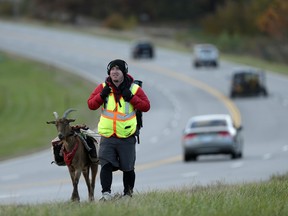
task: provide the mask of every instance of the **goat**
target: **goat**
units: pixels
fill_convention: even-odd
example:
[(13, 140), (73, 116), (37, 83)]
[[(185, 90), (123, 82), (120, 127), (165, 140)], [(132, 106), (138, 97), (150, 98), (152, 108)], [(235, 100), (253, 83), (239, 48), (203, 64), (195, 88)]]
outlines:
[[(53, 112), (55, 117), (55, 121), (50, 121), (46, 124), (54, 124), (58, 132), (58, 136), (60, 140), (61, 140), (63, 144), (63, 148), (64, 160), (68, 168), (72, 182), (73, 186), (73, 191), (71, 197), (71, 201), (80, 201), (80, 197), (78, 191), (78, 185), (81, 174), (82, 173), (85, 179), (88, 191), (89, 200), (92, 201), (94, 200), (94, 193), (96, 177), (98, 170), (98, 164), (92, 162), (85, 147), (87, 144), (80, 135), (76, 133), (70, 125), (70, 123), (75, 121), (75, 119), (67, 119), (68, 114), (75, 110), (70, 108), (65, 111), (62, 118), (59, 118), (58, 112)], [(91, 170), (91, 180), (89, 175)]]

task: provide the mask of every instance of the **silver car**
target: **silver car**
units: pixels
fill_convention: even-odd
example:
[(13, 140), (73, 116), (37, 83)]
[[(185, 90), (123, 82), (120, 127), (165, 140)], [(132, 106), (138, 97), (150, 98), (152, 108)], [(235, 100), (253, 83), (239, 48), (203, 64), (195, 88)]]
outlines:
[(219, 52), (217, 48), (214, 45), (210, 44), (198, 44), (194, 46), (193, 51), (194, 58), (193, 63), (194, 67), (199, 68), (197, 67), (204, 66), (210, 66), (217, 67), (218, 65)]
[(183, 157), (184, 161), (196, 160), (198, 155), (217, 154), (230, 154), (232, 159), (241, 158), (242, 156), (243, 148), (242, 125), (236, 128), (233, 123), (232, 119), (230, 115), (224, 114), (212, 114), (210, 115), (202, 115), (193, 117), (189, 119), (184, 130), (182, 139), (183, 153)]

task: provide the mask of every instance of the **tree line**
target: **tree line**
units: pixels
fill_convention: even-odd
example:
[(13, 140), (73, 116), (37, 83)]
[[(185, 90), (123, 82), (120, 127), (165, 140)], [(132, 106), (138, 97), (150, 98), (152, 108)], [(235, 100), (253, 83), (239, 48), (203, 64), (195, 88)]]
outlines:
[(12, 0), (0, 0), (0, 14), (8, 16), (17, 13), (18, 16), (23, 16), (40, 19), (48, 21), (56, 21), (76, 23), (81, 19), (92, 20), (109, 25), (109, 20), (116, 16), (116, 20), (125, 22), (132, 25), (118, 25), (112, 22), (111, 27), (118, 28), (132, 27), (130, 26), (160, 23), (176, 23), (177, 25), (196, 26), (210, 33), (219, 34), (224, 31), (230, 34), (241, 34), (248, 35), (263, 34), (280, 39), (287, 38), (288, 24), (288, 0), (192, 0), (144, 0), (48, 0), (20, 0), (16, 1)]
[[(140, 25), (155, 26), (159, 25), (176, 26), (182, 26), (188, 29), (196, 29), (218, 38), (218, 45), (224, 44), (221, 48), (226, 51), (232, 51), (237, 53), (249, 52), (267, 59), (277, 59), (283, 62), (287, 62), (288, 54), (288, 44), (287, 40), (288, 36), (288, 0), (144, 0), (48, 0), (0, 0), (0, 16), (11, 16), (24, 17), (42, 20), (48, 22), (67, 22), (77, 25), (91, 23), (101, 25), (110, 28), (122, 30), (131, 29)], [(244, 39), (249, 37), (249, 43)]]

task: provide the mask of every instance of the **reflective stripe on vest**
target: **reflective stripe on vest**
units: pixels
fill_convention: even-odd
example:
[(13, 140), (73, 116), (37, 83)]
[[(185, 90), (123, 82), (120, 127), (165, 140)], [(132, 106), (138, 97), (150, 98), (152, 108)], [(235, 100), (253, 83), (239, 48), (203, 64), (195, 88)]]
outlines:
[[(134, 107), (130, 103), (125, 101), (121, 96), (118, 103), (117, 103), (113, 93), (110, 93), (108, 97), (107, 96), (107, 101), (105, 105), (103, 103), (100, 120), (98, 124), (98, 130), (99, 134), (106, 137), (111, 137), (114, 133), (118, 137), (122, 138), (126, 138), (134, 134), (136, 130), (137, 122), (136, 117), (136, 113)], [(139, 85), (132, 83), (130, 89), (133, 95), (138, 91)], [(103, 87), (107, 84), (103, 83)], [(120, 108), (119, 102), (122, 106)]]

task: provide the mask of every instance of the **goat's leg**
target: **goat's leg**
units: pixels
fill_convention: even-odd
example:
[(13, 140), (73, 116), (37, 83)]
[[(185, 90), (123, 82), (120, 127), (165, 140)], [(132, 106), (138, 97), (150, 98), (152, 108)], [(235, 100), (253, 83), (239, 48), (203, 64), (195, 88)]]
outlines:
[(74, 172), (70, 172), (71, 177), (73, 186), (73, 191), (71, 197), (71, 201), (78, 201), (79, 203), (80, 199), (78, 191), (78, 185), (81, 173), (82, 172), (78, 170), (74, 170)]
[(88, 166), (87, 168), (86, 166), (86, 169), (82, 171), (83, 175), (85, 179), (86, 184), (88, 191), (88, 196), (90, 201), (93, 201), (94, 199), (94, 194), (91, 189), (91, 184), (89, 176), (90, 171)]
[(93, 164), (92, 162), (91, 167), (91, 182), (90, 189), (91, 193), (90, 191), (90, 196), (93, 197), (94, 200), (94, 193), (95, 187), (96, 177), (98, 170), (98, 164)]
[(75, 195), (74, 194), (75, 188), (74, 184), (75, 186), (75, 170), (72, 166), (68, 166), (69, 173), (71, 178), (72, 186), (73, 184), (73, 190), (70, 200), (72, 201), (76, 201), (74, 200), (75, 198), (74, 199)]

